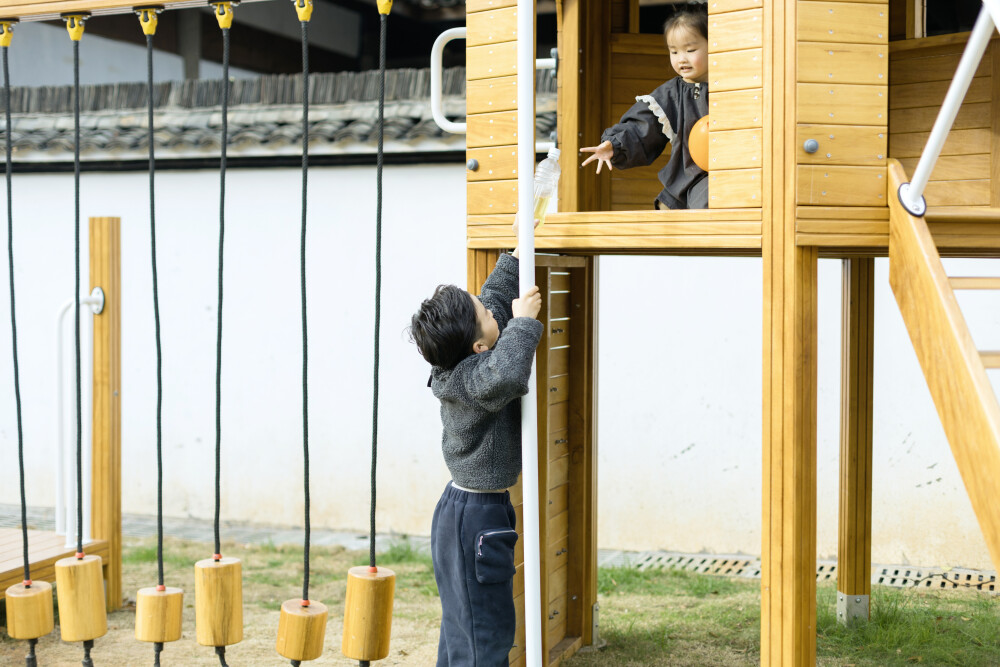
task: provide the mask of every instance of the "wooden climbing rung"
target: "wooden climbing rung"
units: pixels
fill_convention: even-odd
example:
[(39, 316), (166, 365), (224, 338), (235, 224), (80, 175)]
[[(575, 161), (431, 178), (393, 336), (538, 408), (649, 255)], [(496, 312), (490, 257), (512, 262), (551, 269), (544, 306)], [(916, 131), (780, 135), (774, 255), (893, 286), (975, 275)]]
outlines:
[(953, 277), (948, 279), (953, 290), (991, 290), (1000, 289), (1000, 277)]
[(980, 356), (984, 366), (988, 369), (995, 369), (1000, 368), (1000, 350), (991, 350), (987, 351), (980, 351)]
[(956, 206), (954, 207), (929, 207), (924, 217), (927, 223), (1000, 223), (1000, 207), (974, 207)]

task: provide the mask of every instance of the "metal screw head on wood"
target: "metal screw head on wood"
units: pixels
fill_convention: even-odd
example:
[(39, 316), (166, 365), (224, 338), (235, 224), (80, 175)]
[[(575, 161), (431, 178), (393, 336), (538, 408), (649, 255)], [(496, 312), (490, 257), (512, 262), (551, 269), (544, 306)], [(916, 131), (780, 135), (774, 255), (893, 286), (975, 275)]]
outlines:
[(808, 139), (803, 143), (803, 148), (806, 152), (811, 154), (816, 152), (820, 148), (817, 140), (813, 139)]
[(479, 167), (478, 160), (474, 159), (469, 159), (467, 162), (467, 169), (474, 172), (478, 171)]

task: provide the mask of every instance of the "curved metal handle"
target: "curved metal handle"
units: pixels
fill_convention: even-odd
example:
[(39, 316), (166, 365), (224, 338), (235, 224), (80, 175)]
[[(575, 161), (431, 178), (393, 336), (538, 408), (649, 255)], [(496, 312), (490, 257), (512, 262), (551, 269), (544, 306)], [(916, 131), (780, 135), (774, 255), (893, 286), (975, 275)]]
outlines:
[(442, 56), (445, 45), (455, 39), (466, 39), (466, 27), (459, 27), (444, 31), (438, 36), (432, 47), (430, 67), (431, 71), (431, 107), (433, 119), (440, 128), (447, 132), (459, 134), (467, 133), (467, 124), (449, 121), (444, 115), (442, 109)]

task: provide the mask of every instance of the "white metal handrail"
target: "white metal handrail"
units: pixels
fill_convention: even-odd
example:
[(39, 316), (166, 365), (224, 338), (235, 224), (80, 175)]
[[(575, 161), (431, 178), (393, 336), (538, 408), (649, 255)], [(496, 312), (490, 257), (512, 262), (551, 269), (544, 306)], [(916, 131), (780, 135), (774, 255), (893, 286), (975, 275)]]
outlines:
[(987, 47), (995, 27), (1000, 28), (1000, 0), (983, 0), (983, 5), (939, 113), (910, 182), (901, 185), (897, 195), (904, 208), (914, 216), (923, 216), (927, 207), (923, 195), (935, 165), (964, 98)]
[[(437, 37), (432, 47), (430, 67), (431, 105), (432, 116), (436, 124), (444, 131), (455, 134), (463, 134), (467, 132), (467, 123), (460, 123), (448, 120), (443, 111), (442, 79), (443, 75), (443, 50), (448, 43), (456, 39), (465, 39), (467, 34), (467, 28), (459, 27), (446, 30)], [(534, 66), (535, 70), (557, 69), (557, 57), (535, 59)], [(535, 147), (535, 152), (543, 152), (554, 146), (554, 142), (538, 142)], [(534, 90), (534, 71), (531, 80), (532, 93)], [(533, 124), (530, 137), (534, 135)], [(532, 106), (535, 100), (532, 96)]]
[[(55, 529), (56, 534), (66, 534), (66, 547), (74, 547), (76, 543), (76, 489), (75, 460), (67, 444), (75, 440), (75, 420), (71, 420), (70, 433), (66, 433), (65, 384), (66, 367), (64, 349), (65, 345), (64, 334), (66, 317), (74, 307), (75, 301), (71, 299), (62, 305), (56, 319), (56, 417), (54, 421), (56, 432), (56, 455), (54, 459), (56, 472)], [(91, 542), (91, 523), (92, 439), (89, 426), (90, 420), (82, 419), (84, 427), (82, 452), (83, 486), (83, 543)], [(89, 296), (80, 299), (81, 309), (88, 305), (92, 314), (99, 314), (104, 308), (104, 292), (97, 286)], [(83, 377), (82, 409), (84, 414), (88, 414), (87, 406), (91, 399), (91, 393), (87, 389), (91, 384)], [(82, 364), (82, 369), (92, 369), (92, 345), (83, 345), (80, 347), (91, 351), (86, 357), (90, 362)], [(87, 317), (88, 327), (88, 338), (92, 338), (92, 317)]]

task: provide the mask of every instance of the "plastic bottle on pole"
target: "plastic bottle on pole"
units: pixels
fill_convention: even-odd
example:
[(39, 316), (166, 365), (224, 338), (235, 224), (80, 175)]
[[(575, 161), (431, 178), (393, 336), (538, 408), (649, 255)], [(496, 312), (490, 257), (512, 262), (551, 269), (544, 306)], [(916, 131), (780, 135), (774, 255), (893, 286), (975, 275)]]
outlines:
[(547, 157), (536, 167), (534, 179), (534, 219), (539, 220), (539, 225), (543, 224), (551, 199), (556, 195), (560, 173), (559, 157), (560, 150), (554, 147), (549, 149)]

